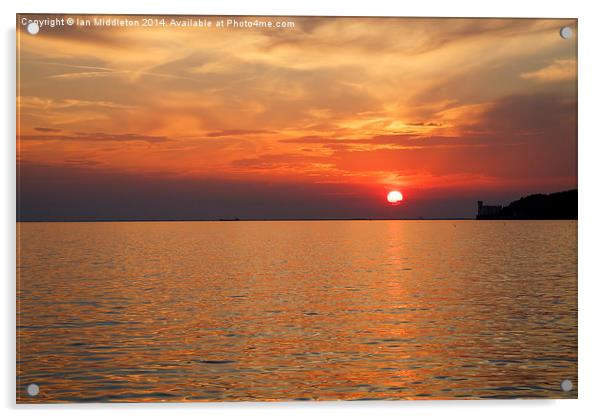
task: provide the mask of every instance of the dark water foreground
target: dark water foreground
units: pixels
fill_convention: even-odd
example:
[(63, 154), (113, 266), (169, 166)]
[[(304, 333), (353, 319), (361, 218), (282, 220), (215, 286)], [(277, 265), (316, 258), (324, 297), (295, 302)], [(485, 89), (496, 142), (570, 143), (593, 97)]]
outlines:
[[(576, 398), (577, 392), (577, 221), (301, 221), (296, 222), (18, 223), (18, 323), (17, 402), (96, 402), (272, 400), (526, 398)], [(33, 382), (41, 389), (36, 397), (27, 396), (26, 387)], [(566, 393), (559, 388), (563, 379), (571, 380), (574, 388)]]

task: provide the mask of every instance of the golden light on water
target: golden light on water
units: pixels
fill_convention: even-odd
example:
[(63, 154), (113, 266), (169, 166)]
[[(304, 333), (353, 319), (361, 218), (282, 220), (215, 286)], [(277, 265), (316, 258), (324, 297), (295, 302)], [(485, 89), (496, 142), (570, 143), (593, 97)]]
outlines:
[[(577, 393), (577, 287), (576, 262), (577, 229), (575, 221), (526, 221), (505, 223), (472, 221), (322, 221), (270, 222), (149, 222), (19, 223), (17, 333), (19, 360), (17, 364), (18, 402), (135, 402), (378, 399), (458, 399), (512, 397), (575, 397)], [(564, 378), (576, 383), (571, 393), (556, 389)], [(39, 384), (40, 393), (33, 398), (25, 390), (30, 383)], [(502, 262), (509, 259), (521, 260), (499, 269)], [(486, 244), (496, 241), (494, 254)]]

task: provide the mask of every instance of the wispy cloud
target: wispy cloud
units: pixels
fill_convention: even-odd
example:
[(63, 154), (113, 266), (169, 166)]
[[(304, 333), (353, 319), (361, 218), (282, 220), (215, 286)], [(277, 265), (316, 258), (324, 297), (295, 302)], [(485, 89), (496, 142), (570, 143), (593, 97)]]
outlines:
[(573, 59), (565, 59), (563, 60), (556, 60), (549, 65), (538, 70), (530, 72), (523, 73), (519, 76), (524, 79), (537, 81), (538, 82), (549, 82), (572, 81), (576, 81), (577, 62)]
[[(68, 134), (28, 135), (26, 134), (18, 136), (18, 140), (31, 141), (53, 141), (62, 142), (66, 141), (89, 142), (133, 142), (161, 143), (170, 141), (170, 138), (163, 136), (155, 136), (130, 133), (119, 134), (98, 132), (90, 133), (77, 132), (73, 134)], [(57, 130), (52, 130), (51, 132), (57, 132)]]
[(84, 100), (75, 98), (63, 99), (56, 99), (47, 97), (29, 96), (22, 96), (17, 98), (21, 109), (53, 110), (79, 108), (87, 107), (88, 108), (101, 108), (124, 109), (131, 108), (133, 106), (111, 101), (101, 100)]
[(45, 127), (35, 127), (34, 130), (41, 132), (50, 133), (54, 133), (62, 131), (59, 129)]

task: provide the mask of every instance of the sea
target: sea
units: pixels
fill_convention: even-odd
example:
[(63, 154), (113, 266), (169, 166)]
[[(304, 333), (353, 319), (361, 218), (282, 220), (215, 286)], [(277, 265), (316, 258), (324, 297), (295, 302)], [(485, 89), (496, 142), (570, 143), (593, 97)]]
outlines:
[(30, 222), (17, 224), (17, 330), (16, 398), (18, 403), (371, 400), (539, 398), (577, 398), (578, 389), (577, 368), (577, 221), (475, 221), (469, 220), (355, 221), (129, 222)]

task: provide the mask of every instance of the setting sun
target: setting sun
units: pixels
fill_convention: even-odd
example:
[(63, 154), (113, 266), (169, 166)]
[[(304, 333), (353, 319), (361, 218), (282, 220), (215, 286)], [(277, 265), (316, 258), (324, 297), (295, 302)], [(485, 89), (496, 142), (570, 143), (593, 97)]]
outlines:
[(387, 200), (390, 204), (395, 205), (396, 205), (400, 204), (403, 199), (403, 196), (401, 192), (397, 191), (390, 191), (387, 196)]

